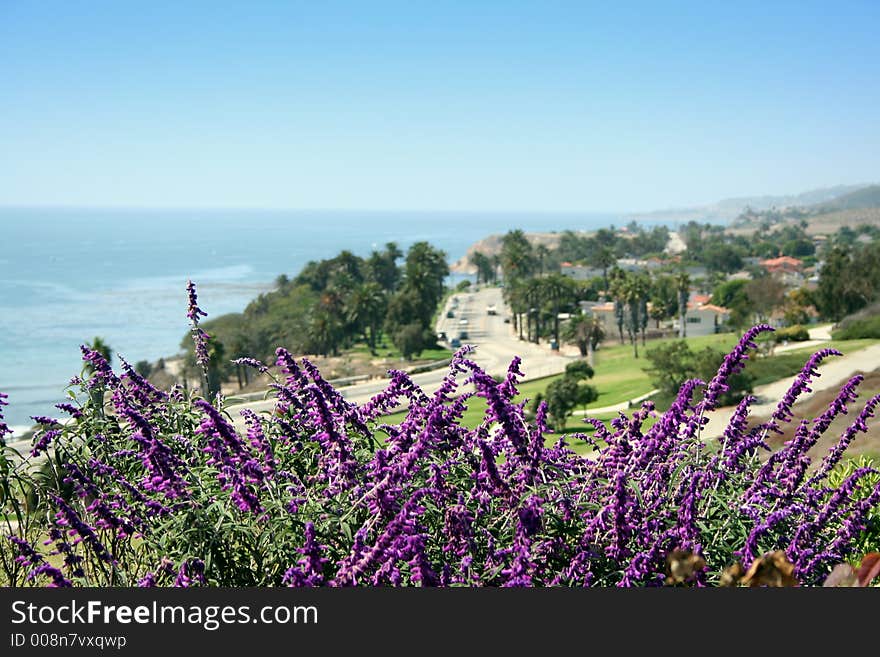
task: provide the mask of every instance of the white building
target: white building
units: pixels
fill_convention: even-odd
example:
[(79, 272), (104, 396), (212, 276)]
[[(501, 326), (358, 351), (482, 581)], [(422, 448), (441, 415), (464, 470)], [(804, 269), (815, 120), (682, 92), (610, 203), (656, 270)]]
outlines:
[[(727, 322), (730, 316), (729, 310), (725, 308), (711, 304), (701, 304), (689, 302), (686, 318), (686, 337), (692, 337), (716, 334), (723, 324)], [(679, 318), (674, 318), (673, 327), (678, 332), (680, 325)]]

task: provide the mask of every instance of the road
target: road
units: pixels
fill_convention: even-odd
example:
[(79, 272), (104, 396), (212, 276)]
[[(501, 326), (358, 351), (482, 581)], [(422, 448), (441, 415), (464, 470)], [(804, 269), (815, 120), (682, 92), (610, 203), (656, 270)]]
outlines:
[[(518, 355), (523, 359), (521, 369), (529, 380), (563, 372), (567, 364), (575, 359), (576, 355), (552, 351), (546, 343), (537, 345), (519, 340), (513, 331), (512, 324), (503, 321), (509, 314), (500, 288), (485, 287), (476, 291), (458, 293), (448, 299), (441, 311), (435, 328), (438, 333), (444, 333), (450, 341), (464, 332), (466, 336), (460, 343), (476, 347), (470, 358), (492, 375), (503, 375), (514, 357)], [(339, 392), (348, 400), (359, 404), (367, 402), (371, 397), (385, 389), (388, 379), (381, 379), (339, 388)], [(430, 395), (438, 388), (447, 372), (446, 367), (434, 371), (411, 375), (412, 380)], [(240, 427), (239, 412), (246, 407), (258, 412), (271, 410), (274, 406), (274, 399), (247, 402), (226, 408)], [(489, 306), (495, 306), (497, 314), (489, 315), (487, 311)], [(449, 311), (453, 317), (446, 317)]]

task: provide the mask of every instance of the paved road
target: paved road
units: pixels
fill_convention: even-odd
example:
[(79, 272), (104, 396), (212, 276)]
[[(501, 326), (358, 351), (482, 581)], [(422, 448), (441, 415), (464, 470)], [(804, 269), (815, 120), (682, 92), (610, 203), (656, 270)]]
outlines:
[[(513, 331), (512, 324), (503, 321), (509, 314), (500, 288), (487, 287), (473, 292), (463, 292), (450, 297), (441, 312), (436, 327), (437, 332), (444, 332), (450, 341), (464, 331), (467, 337), (460, 342), (477, 347), (470, 357), (485, 370), (493, 375), (503, 375), (514, 357), (518, 355), (523, 359), (522, 369), (526, 379), (538, 378), (562, 372), (567, 364), (577, 357), (572, 354), (565, 354), (552, 351), (547, 343), (536, 345), (519, 340)], [(338, 389), (346, 399), (358, 403), (364, 403), (387, 386), (387, 378), (344, 387)], [(412, 375), (412, 379), (428, 394), (436, 391), (447, 371), (445, 367), (434, 371)], [(250, 408), (256, 412), (271, 410), (274, 406), (274, 400), (252, 401), (227, 408), (234, 419), (243, 408)], [(497, 314), (489, 315), (487, 310), (489, 306), (495, 306)], [(453, 317), (447, 317), (447, 311), (451, 311)]]

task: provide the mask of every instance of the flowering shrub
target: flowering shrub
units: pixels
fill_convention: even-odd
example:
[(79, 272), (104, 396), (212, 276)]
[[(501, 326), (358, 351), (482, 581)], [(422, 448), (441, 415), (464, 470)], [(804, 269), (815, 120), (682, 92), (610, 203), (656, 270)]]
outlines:
[[(7, 584), (52, 586), (659, 586), (685, 566), (688, 580), (706, 586), (721, 583), (725, 568), (738, 561), (747, 569), (770, 551), (785, 551), (787, 575), (802, 584), (820, 584), (834, 566), (860, 548), (866, 520), (880, 502), (880, 485), (866, 464), (839, 476), (837, 467), (847, 446), (866, 425), (880, 398), (869, 399), (833, 450), (813, 469), (806, 454), (835, 417), (855, 401), (860, 376), (848, 381), (837, 398), (819, 418), (801, 421), (793, 440), (768, 458), (759, 458), (767, 434), (792, 419), (792, 405), (816, 375), (819, 361), (837, 352), (819, 351), (807, 363), (768, 421), (749, 428), (749, 407), (753, 399), (747, 396), (733, 414), (721, 440), (708, 443), (700, 438), (709, 415), (716, 407), (730, 377), (742, 369), (757, 335), (771, 328), (756, 325), (727, 357), (709, 383), (687, 381), (671, 406), (648, 431), (642, 423), (655, 412), (651, 403), (606, 425), (593, 419), (595, 451), (587, 458), (571, 450), (563, 436), (548, 445), (545, 406), (539, 407), (534, 422), (525, 422), (524, 403), (515, 403), (521, 363), (514, 359), (505, 378), (499, 383), (469, 359), (467, 347), (456, 353), (440, 388), (429, 396), (403, 372), (392, 372), (388, 387), (363, 406), (345, 400), (306, 359), (298, 362), (284, 348), (277, 351), (277, 364), (284, 375), (272, 385), (275, 404), (273, 412), (230, 417), (221, 398), (205, 400), (179, 389), (163, 392), (155, 388), (124, 361), (118, 374), (94, 350), (82, 350), (89, 374), (72, 383), (84, 393), (81, 404), (60, 405), (69, 421), (40, 418), (32, 452), (22, 455), (6, 448), (0, 461), (6, 547), (0, 553)], [(460, 422), (471, 396), (485, 397), (485, 420), (472, 430)], [(386, 424), (382, 418), (403, 403), (410, 409), (400, 424)], [(207, 337), (200, 332), (193, 288), (189, 316), (197, 341)], [(243, 358), (242, 363), (266, 371), (263, 363)]]

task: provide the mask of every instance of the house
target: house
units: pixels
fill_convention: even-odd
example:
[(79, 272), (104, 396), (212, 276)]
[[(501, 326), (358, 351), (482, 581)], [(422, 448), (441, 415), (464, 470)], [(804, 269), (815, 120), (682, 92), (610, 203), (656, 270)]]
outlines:
[(612, 335), (612, 331), (617, 331), (616, 326), (615, 305), (613, 301), (580, 301), (579, 305), (582, 311), (586, 314), (590, 314), (598, 318), (601, 323), (607, 335)]
[(649, 260), (633, 258), (619, 258), (616, 262), (617, 267), (628, 272), (640, 272), (646, 270), (653, 270), (662, 266), (662, 262), (658, 259), (649, 259)]
[(803, 262), (799, 259), (788, 256), (780, 256), (780, 257), (767, 260), (763, 260), (760, 264), (764, 268), (772, 275), (788, 287), (799, 287), (804, 283)]
[(761, 266), (771, 274), (800, 274), (803, 268), (803, 262), (799, 259), (788, 256), (780, 256), (780, 257), (764, 260), (760, 262)]
[(708, 270), (705, 266), (699, 265), (692, 265), (684, 268), (684, 271), (689, 277), (692, 281), (700, 278), (704, 278), (708, 276)]
[[(710, 335), (719, 332), (720, 328), (728, 321), (731, 312), (727, 309), (710, 303), (699, 303), (689, 300), (686, 318), (686, 337), (692, 337)], [(673, 323), (673, 328), (678, 332), (680, 324), (677, 317)]]
[(560, 273), (575, 280), (590, 280), (597, 277), (602, 277), (603, 273), (602, 269), (585, 265), (575, 264), (568, 262), (562, 262), (560, 265)]

